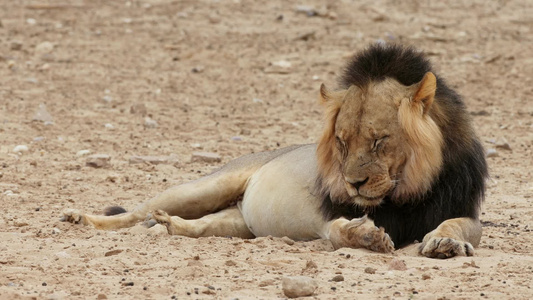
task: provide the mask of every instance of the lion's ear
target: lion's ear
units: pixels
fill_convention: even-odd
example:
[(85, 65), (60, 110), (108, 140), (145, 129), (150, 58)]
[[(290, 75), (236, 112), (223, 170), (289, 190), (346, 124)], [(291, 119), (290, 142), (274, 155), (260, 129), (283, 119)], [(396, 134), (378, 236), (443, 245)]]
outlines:
[(332, 101), (335, 102), (341, 102), (345, 95), (346, 91), (329, 91), (324, 84), (321, 84), (320, 89), (320, 100), (321, 104), (331, 103)]
[(413, 86), (415, 91), (412, 100), (414, 104), (423, 104), (423, 112), (426, 113), (429, 109), (433, 102), (437, 86), (436, 85), (436, 78), (434, 74), (430, 72), (427, 72), (421, 81)]

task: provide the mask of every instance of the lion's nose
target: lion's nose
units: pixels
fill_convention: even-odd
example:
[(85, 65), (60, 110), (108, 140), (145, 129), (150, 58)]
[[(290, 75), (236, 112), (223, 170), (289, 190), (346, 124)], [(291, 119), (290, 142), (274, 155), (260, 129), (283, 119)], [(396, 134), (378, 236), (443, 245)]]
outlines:
[(355, 189), (359, 190), (359, 188), (363, 185), (368, 182), (369, 178), (368, 177), (363, 180), (359, 181), (351, 182), (350, 183)]

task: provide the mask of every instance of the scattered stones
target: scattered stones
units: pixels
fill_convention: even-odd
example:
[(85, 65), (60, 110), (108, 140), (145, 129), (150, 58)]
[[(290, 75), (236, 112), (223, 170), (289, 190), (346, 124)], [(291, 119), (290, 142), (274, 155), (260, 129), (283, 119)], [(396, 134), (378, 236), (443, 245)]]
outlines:
[(48, 112), (45, 104), (43, 103), (41, 103), (35, 113), (32, 119), (34, 121), (39, 121), (44, 123), (47, 124), (53, 123), (53, 119), (49, 112)]
[(512, 149), (509, 144), (506, 138), (502, 137), (497, 140), (496, 141), (495, 146), (496, 144), (496, 148), (500, 149), (507, 150), (511, 151)]
[(91, 155), (87, 158), (86, 165), (92, 167), (97, 168), (101, 168), (107, 166), (109, 163), (111, 158), (109, 155), (105, 154), (93, 154), (95, 155)]
[(366, 267), (368, 268), (365, 268), (364, 272), (368, 274), (375, 274), (377, 270), (377, 269), (370, 267)]
[(162, 164), (172, 164), (178, 162), (178, 161), (177, 157), (173, 156), (132, 156), (128, 159), (130, 164), (135, 164), (146, 163), (155, 165)]
[(53, 51), (54, 47), (54, 44), (48, 41), (46, 41), (38, 44), (35, 48), (35, 53), (38, 55), (42, 55), (49, 54)]
[(295, 276), (293, 277), (286, 277), (282, 278), (282, 288), (285, 295), (290, 298), (304, 297), (313, 295), (315, 291), (318, 287), (318, 283), (312, 278), (304, 276)]
[(110, 256), (116, 255), (121, 253), (122, 252), (124, 251), (120, 249), (114, 249), (116, 250), (111, 250), (106, 252), (106, 253), (103, 255), (107, 257)]
[(220, 162), (221, 158), (219, 154), (215, 153), (207, 152), (193, 152), (192, 155), (191, 161), (194, 162), (204, 162), (209, 163)]
[(92, 152), (89, 150), (85, 149), (83, 150), (79, 150), (76, 154), (77, 157), (81, 157), (89, 154)]
[(288, 245), (294, 245), (295, 242), (293, 242), (295, 241), (286, 236), (284, 236), (280, 239)]
[(158, 125), (157, 121), (154, 120), (149, 117), (145, 117), (145, 122), (144, 124), (145, 128), (154, 128), (158, 127)]
[(496, 149), (492, 148), (488, 148), (487, 150), (486, 148), (486, 156), (487, 158), (494, 157), (498, 157), (499, 155)]
[(21, 154), (29, 151), (29, 150), (28, 146), (24, 145), (18, 145), (13, 148), (13, 152), (16, 153)]
[(147, 114), (147, 109), (145, 105), (145, 104), (140, 103), (142, 104), (136, 104), (131, 106), (130, 109), (130, 113), (132, 114), (136, 114), (144, 116)]
[(407, 265), (406, 267), (405, 261), (395, 258), (389, 262), (389, 269), (392, 270), (404, 271), (407, 270)]
[(338, 275), (334, 276), (331, 280), (334, 282), (339, 282), (344, 281), (344, 276), (342, 275)]

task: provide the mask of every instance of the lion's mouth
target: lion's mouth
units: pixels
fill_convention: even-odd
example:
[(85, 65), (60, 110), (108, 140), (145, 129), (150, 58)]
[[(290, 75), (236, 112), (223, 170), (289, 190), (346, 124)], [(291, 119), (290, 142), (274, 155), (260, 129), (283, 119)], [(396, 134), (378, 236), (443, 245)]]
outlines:
[(380, 205), (385, 197), (386, 196), (374, 197), (364, 197), (359, 195), (354, 198), (354, 202), (360, 206), (367, 207), (374, 207)]

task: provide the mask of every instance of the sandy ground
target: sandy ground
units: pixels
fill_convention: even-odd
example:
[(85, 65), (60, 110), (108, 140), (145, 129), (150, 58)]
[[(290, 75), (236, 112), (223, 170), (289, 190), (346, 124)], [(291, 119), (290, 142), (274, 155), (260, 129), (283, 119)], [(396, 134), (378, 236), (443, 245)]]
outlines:
[[(314, 297), (320, 299), (410, 298), (417, 299), (529, 299), (533, 297), (533, 198), (533, 104), (533, 6), (532, 1), (344, 1), (326, 6), (326, 1), (181, 1), (159, 0), (131, 1), (0, 1), (0, 271), (0, 299), (97, 299), (282, 298), (281, 277), (303, 275), (315, 278), (320, 283)], [(377, 40), (410, 43), (428, 52), (437, 69), (464, 97), (485, 147), (496, 151), (496, 156), (488, 158), (491, 173), (483, 215), (484, 235), (475, 257), (434, 260), (417, 256), (415, 245), (388, 255), (350, 249), (333, 250), (328, 241), (298, 242), (291, 246), (278, 238), (237, 239), (233, 238), (187, 238), (168, 235), (159, 224), (150, 230), (140, 227), (106, 232), (59, 221), (61, 209), (71, 207), (98, 214), (106, 205), (115, 204), (130, 208), (171, 186), (207, 174), (224, 163), (243, 154), (316, 141), (321, 131), (321, 110), (317, 102), (317, 90), (323, 81), (332, 88), (348, 56)], [(168, 164), (130, 164), (132, 155), (172, 156)], [(112, 157), (104, 168), (89, 167), (81, 150)], [(219, 163), (190, 162), (194, 151), (215, 152), (223, 158)], [(295, 10), (298, 4), (314, 6), (316, 17)], [(51, 118), (42, 114), (34, 121), (40, 104), (44, 104)], [(17, 145), (26, 145), (29, 151), (14, 151)], [(335, 275), (343, 275), (344, 281), (331, 281)]]

